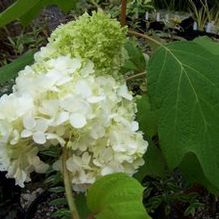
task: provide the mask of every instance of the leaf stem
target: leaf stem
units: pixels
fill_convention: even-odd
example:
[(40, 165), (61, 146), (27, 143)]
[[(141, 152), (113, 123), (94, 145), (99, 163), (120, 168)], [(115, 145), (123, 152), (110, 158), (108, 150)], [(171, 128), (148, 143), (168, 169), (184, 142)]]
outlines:
[(127, 81), (140, 77), (146, 75), (146, 72), (142, 72), (128, 77), (127, 76), (126, 81)]
[(164, 44), (155, 39), (154, 38), (144, 34), (142, 34), (132, 30), (128, 30), (128, 33), (131, 35), (133, 35), (137, 37), (143, 38), (149, 41), (154, 43), (159, 46), (164, 47), (165, 47)]
[(121, 13), (120, 20), (121, 26), (125, 26), (126, 24), (126, 14), (127, 4), (127, 0), (121, 0)]
[(62, 157), (63, 175), (64, 181), (65, 193), (68, 204), (72, 217), (72, 219), (80, 219), (80, 217), (78, 213), (74, 198), (72, 190), (71, 180), (70, 179), (70, 175), (68, 170), (66, 166), (66, 162), (68, 158), (68, 150), (66, 146), (64, 146), (63, 151)]

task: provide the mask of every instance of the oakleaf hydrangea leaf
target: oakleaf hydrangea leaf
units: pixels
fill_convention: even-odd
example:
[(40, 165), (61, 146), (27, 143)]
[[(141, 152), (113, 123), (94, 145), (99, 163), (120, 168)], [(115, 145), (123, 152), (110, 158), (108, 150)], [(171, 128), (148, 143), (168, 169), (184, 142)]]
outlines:
[(204, 174), (211, 184), (219, 189), (219, 127), (219, 56), (215, 55), (196, 43), (192, 42), (176, 42), (160, 48), (153, 56), (149, 63), (148, 78), (148, 91), (150, 98), (153, 107), (158, 110), (159, 121), (159, 125), (158, 129), (161, 148), (170, 167), (175, 168), (180, 164), (187, 153), (192, 153), (197, 157)]
[(97, 219), (148, 219), (150, 218), (147, 214), (142, 202), (142, 196), (144, 188), (140, 184), (138, 181), (132, 178), (125, 174), (121, 173), (116, 173), (103, 177), (96, 181), (96, 183), (92, 185), (88, 191), (87, 201), (89, 209), (95, 214)]

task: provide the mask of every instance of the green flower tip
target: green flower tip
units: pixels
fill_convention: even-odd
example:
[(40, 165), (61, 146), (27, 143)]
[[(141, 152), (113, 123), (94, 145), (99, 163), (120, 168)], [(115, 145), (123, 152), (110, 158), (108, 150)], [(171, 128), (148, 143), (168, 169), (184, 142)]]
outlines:
[(121, 27), (119, 22), (107, 15), (102, 12), (93, 12), (92, 17), (86, 13), (80, 17), (77, 21), (73, 21), (68, 23), (64, 25), (59, 26), (52, 34), (49, 40), (51, 45), (57, 49), (60, 54), (67, 55), (74, 57), (78, 56), (82, 58), (89, 59), (94, 63), (97, 71), (101, 72), (101, 74), (108, 72), (112, 73), (118, 70), (123, 62), (123, 58), (122, 51), (126, 38), (127, 29)]

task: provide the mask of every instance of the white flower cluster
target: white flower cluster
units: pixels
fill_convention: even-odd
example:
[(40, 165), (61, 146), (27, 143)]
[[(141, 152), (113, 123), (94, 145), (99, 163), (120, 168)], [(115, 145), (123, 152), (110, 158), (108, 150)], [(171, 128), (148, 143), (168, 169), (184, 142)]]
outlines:
[(93, 63), (89, 61), (85, 62), (79, 58), (72, 58), (65, 56), (60, 57), (46, 61), (41, 67), (41, 71), (33, 65), (32, 67), (28, 66), (19, 73), (12, 94), (3, 96), (0, 100), (0, 170), (8, 172), (6, 176), (15, 178), (17, 184), (24, 187), (24, 182), (30, 181), (30, 174), (32, 171), (43, 172), (47, 169), (47, 165), (42, 162), (36, 154), (46, 146), (58, 144), (62, 146), (67, 145), (71, 150), (71, 155), (67, 162), (67, 168), (73, 174), (72, 182), (76, 191), (85, 185), (93, 183), (98, 176), (104, 175), (115, 172), (125, 172), (131, 175), (143, 162), (142, 157), (146, 150), (147, 146), (147, 142), (143, 140), (142, 134), (138, 131), (138, 123), (134, 121), (136, 109), (131, 93), (129, 92), (125, 83), (115, 81), (113, 77), (109, 75), (103, 76), (96, 76)]
[[(23, 187), (25, 182), (30, 181), (30, 173), (34, 171), (41, 173), (47, 171), (48, 165), (41, 161), (38, 155), (40, 151), (44, 150), (51, 146), (69, 147), (69, 158), (66, 162), (66, 166), (71, 173), (73, 188), (78, 191), (95, 182), (98, 177), (115, 172), (124, 172), (131, 175), (144, 163), (142, 157), (147, 148), (148, 144), (143, 138), (142, 133), (138, 131), (138, 124), (135, 120), (136, 106), (134, 100), (125, 83), (120, 77), (112, 76), (115, 69), (120, 69), (120, 62), (114, 61), (120, 56), (125, 39), (125, 34), (119, 23), (98, 12), (90, 16), (86, 14), (77, 21), (63, 26), (55, 32), (55, 38), (45, 47), (35, 54), (35, 63), (31, 66), (27, 66), (24, 70), (20, 71), (13, 89), (13, 94), (5, 95), (0, 98), (0, 171), (7, 171), (7, 177), (14, 178), (19, 186)], [(54, 163), (53, 167), (61, 171), (61, 159)], [(99, 34), (103, 26), (107, 28), (103, 34)], [(94, 44), (98, 35), (98, 44)], [(112, 52), (108, 49), (113, 45)]]

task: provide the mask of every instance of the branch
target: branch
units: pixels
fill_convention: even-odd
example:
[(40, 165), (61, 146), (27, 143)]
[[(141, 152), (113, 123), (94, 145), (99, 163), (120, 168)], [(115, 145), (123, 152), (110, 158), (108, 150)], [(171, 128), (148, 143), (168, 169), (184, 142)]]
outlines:
[(133, 35), (137, 37), (144, 38), (145, 40), (149, 40), (148, 41), (153, 43), (159, 46), (164, 47), (166, 46), (162, 45), (164, 44), (155, 39), (147, 35), (139, 33), (135, 31), (130, 30), (127, 32), (131, 35)]
[(69, 172), (66, 166), (66, 162), (68, 158), (68, 150), (66, 146), (64, 146), (63, 151), (62, 157), (63, 175), (64, 181), (65, 193), (68, 204), (72, 217), (72, 219), (80, 219), (75, 202), (73, 195), (71, 182)]
[(125, 26), (126, 24), (126, 16), (127, 2), (126, 0), (121, 0), (121, 13), (120, 20), (121, 26)]
[(128, 77), (127, 76), (126, 81), (127, 81), (140, 77), (146, 75), (146, 72), (142, 72)]

